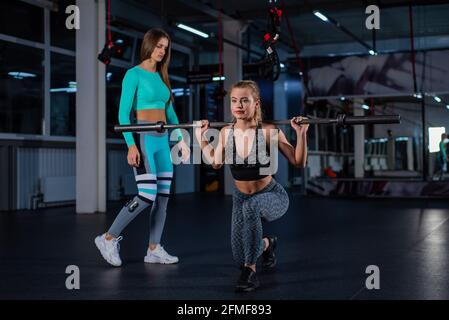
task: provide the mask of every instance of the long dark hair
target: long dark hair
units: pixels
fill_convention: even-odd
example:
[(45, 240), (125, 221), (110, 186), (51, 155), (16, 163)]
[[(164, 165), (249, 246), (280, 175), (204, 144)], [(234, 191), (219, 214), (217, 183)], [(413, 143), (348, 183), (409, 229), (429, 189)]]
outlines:
[(170, 97), (166, 104), (167, 104), (168, 106), (169, 102), (173, 102), (172, 90), (168, 75), (168, 66), (170, 62), (171, 52), (171, 41), (170, 37), (167, 32), (161, 29), (157, 28), (152, 28), (145, 33), (142, 44), (141, 48), (140, 57), (141, 61), (143, 61), (150, 58), (157, 44), (161, 38), (167, 38), (168, 42), (168, 47), (164, 56), (164, 57), (160, 63), (157, 63), (156, 69), (159, 73), (163, 81), (169, 89), (170, 93)]

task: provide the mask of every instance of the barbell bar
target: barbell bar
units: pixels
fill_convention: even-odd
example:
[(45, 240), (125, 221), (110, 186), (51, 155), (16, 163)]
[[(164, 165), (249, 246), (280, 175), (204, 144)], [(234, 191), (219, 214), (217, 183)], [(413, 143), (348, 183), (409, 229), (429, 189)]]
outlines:
[[(401, 119), (399, 115), (387, 115), (365, 116), (348, 116), (341, 114), (334, 118), (307, 118), (296, 122), (299, 124), (308, 124), (312, 125), (316, 124), (321, 125), (334, 124), (339, 126), (358, 125), (381, 124), (399, 124)], [(133, 132), (156, 131), (162, 132), (167, 129), (186, 129), (199, 127), (196, 123), (173, 124), (166, 124), (161, 121), (155, 123), (124, 125), (117, 125), (113, 128), (115, 132)], [(233, 124), (229, 122), (209, 122), (209, 128), (219, 128)], [(290, 124), (290, 120), (268, 120), (263, 122), (276, 125), (286, 125)]]

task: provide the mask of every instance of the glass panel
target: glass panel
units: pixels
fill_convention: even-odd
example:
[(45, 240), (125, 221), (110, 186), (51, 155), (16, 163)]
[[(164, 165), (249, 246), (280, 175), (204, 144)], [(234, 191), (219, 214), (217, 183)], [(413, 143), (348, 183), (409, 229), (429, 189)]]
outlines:
[(123, 139), (123, 135), (114, 132), (114, 127), (118, 122), (118, 112), (120, 101), (121, 93), (122, 81), (127, 69), (109, 65), (106, 68), (106, 108), (107, 130), (107, 138), (114, 138)]
[(0, 55), (2, 63), (0, 65), (0, 132), (26, 133), (35, 134), (42, 134), (42, 129), (43, 105), (44, 70), (43, 66), (44, 54), (43, 50), (6, 42), (0, 40)]
[(141, 62), (140, 59), (140, 52), (142, 44), (142, 39), (137, 39), (137, 43), (134, 57), (134, 64), (136, 65), (140, 63)]
[(51, 56), (51, 85), (50, 89), (51, 105), (51, 135), (64, 136), (75, 136), (76, 128), (76, 70), (75, 57), (52, 53)]
[[(365, 110), (365, 115), (399, 114), (401, 117), (401, 124), (380, 124), (365, 126), (365, 161), (364, 165), (365, 173), (365, 177), (379, 177), (391, 179), (406, 179), (410, 178), (414, 179), (418, 179), (422, 178), (422, 105), (420, 100), (411, 96), (409, 97), (399, 97), (379, 98), (373, 99), (374, 109), (371, 105), (368, 110)], [(368, 103), (365, 105), (366, 109), (372, 103)]]
[(41, 8), (21, 1), (13, 0), (0, 1), (0, 33), (1, 33), (24, 39), (43, 43), (44, 39), (44, 10)]
[(172, 92), (174, 100), (173, 106), (178, 118), (180, 123), (185, 123), (189, 122), (189, 98), (191, 94), (189, 86), (185, 83), (177, 81), (172, 80), (170, 81), (172, 88)]
[(429, 176), (430, 180), (449, 180), (448, 166), (449, 144), (448, 136), (449, 128), (449, 95), (443, 95), (440, 94), (432, 96), (425, 96), (426, 126), (426, 134), (428, 135), (427, 144)]
[(73, 0), (59, 0), (55, 6), (56, 11), (50, 11), (51, 41), (51, 45), (71, 50), (75, 50), (76, 44), (76, 30), (74, 29), (70, 30), (65, 27), (66, 20), (69, 15), (65, 13), (67, 6), (75, 4)]
[(121, 51), (116, 53), (113, 58), (115, 58), (128, 61), (130, 62), (131, 61), (133, 45), (134, 38), (130, 37), (118, 32), (113, 31), (112, 34), (112, 39), (115, 44), (117, 48), (121, 48)]
[(189, 69), (189, 55), (175, 50), (171, 50), (171, 60), (169, 68), (169, 74), (179, 76), (185, 78)]

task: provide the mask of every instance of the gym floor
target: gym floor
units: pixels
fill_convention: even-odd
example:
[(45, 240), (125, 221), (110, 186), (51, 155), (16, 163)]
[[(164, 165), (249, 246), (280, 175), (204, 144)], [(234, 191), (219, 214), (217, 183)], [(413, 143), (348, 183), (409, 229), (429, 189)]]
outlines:
[[(283, 218), (265, 226), (266, 233), (279, 236), (277, 252), (278, 266), (274, 272), (259, 272), (260, 289), (250, 293), (234, 293), (234, 286), (240, 272), (232, 260), (230, 244), (230, 228), (231, 198), (217, 195), (194, 194), (173, 196), (169, 203), (168, 216), (162, 242), (168, 253), (179, 255), (180, 263), (175, 265), (151, 265), (143, 263), (148, 237), (148, 215), (143, 213), (125, 229), (121, 244), (122, 268), (111, 267), (102, 259), (93, 242), (95, 236), (105, 231), (115, 217), (123, 203), (109, 203), (108, 214), (76, 215), (74, 207), (69, 207), (18, 212), (0, 212), (0, 299), (270, 299), (449, 299), (449, 202), (444, 200), (358, 199), (341, 199), (305, 197), (290, 192), (290, 209)], [(67, 265), (77, 265), (80, 271), (80, 290), (68, 290), (65, 286)], [(365, 284), (367, 277), (366, 268), (370, 265), (378, 265), (380, 273), (380, 289), (367, 290)]]

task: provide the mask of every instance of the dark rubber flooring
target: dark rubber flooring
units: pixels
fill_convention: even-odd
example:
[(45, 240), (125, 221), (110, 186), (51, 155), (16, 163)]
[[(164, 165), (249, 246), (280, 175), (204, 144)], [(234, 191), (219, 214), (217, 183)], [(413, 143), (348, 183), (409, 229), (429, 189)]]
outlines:
[[(95, 236), (106, 231), (123, 203), (109, 203), (108, 214), (76, 215), (74, 207), (43, 209), (35, 211), (0, 212), (0, 299), (233, 299), (449, 299), (449, 200), (359, 199), (339, 199), (312, 197), (300, 197), (297, 193), (290, 194), (291, 204), (288, 213), (282, 218), (266, 226), (266, 233), (277, 235), (279, 240), (277, 251), (278, 265), (275, 272), (259, 272), (260, 288), (255, 292), (243, 294), (234, 292), (234, 286), (240, 272), (232, 260), (230, 240), (231, 197), (198, 193), (173, 196), (169, 203), (168, 216), (162, 242), (168, 252), (179, 256), (181, 263), (174, 265), (148, 265), (143, 262), (148, 239), (148, 214), (143, 213), (125, 229), (121, 245), (122, 267), (116, 268), (107, 265), (98, 252), (93, 241)], [(67, 265), (77, 265), (80, 271), (80, 290), (68, 290), (65, 285)], [(368, 290), (365, 285), (366, 269), (370, 265), (377, 265), (380, 271), (380, 289)]]

